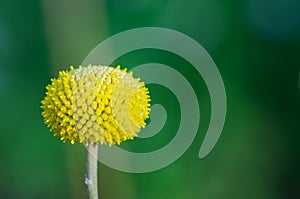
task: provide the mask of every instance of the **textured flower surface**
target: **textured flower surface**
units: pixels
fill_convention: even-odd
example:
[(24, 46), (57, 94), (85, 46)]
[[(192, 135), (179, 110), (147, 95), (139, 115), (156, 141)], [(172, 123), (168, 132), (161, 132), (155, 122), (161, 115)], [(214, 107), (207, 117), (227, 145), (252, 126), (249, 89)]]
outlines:
[(137, 136), (141, 128), (145, 126), (145, 119), (149, 118), (150, 104), (149, 92), (144, 83), (138, 78), (133, 78), (131, 73), (127, 73), (126, 69), (121, 70), (119, 66), (115, 68), (104, 66), (89, 66), (87, 67), (80, 67), (76, 69), (70, 66), (70, 71), (60, 71), (58, 78), (51, 79), (51, 83), (46, 87), (47, 91), (41, 107), (43, 110), (42, 114), (45, 124), (54, 132), (54, 136), (60, 136), (62, 141), (70, 141), (73, 145), (76, 141), (87, 145), (96, 143), (107, 144), (118, 144), (125, 140), (132, 139)]

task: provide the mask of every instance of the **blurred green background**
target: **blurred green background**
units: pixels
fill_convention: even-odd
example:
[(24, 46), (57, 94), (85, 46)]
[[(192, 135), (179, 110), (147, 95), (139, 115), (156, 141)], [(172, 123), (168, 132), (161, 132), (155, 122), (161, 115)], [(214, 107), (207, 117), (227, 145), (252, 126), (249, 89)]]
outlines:
[[(263, 199), (300, 198), (299, 132), (300, 42), (300, 0), (294, 0), (201, 0), (197, 1), (183, 0), (135, 0), (121, 1), (85, 0), (44, 0), (40, 1), (0, 0), (0, 97), (1, 103), (0, 138), (0, 199), (63, 198), (86, 198), (86, 189), (84, 184), (85, 162), (85, 148), (78, 144), (64, 144), (51, 134), (44, 124), (41, 115), (40, 102), (44, 96), (46, 86), (59, 70), (66, 69), (71, 65), (77, 66), (98, 43), (115, 34), (133, 28), (151, 26), (170, 28), (188, 35), (200, 43), (209, 53), (219, 68), (226, 88), (228, 103), (228, 111), (224, 129), (219, 141), (211, 153), (204, 159), (200, 160), (197, 155), (209, 123), (210, 113), (210, 103), (208, 91), (202, 78), (194, 73), (192, 67), (184, 60), (170, 53), (151, 49), (133, 52), (121, 57), (114, 63), (131, 68), (139, 64), (154, 62), (163, 63), (178, 69), (184, 64), (186, 70), (180, 71), (190, 82), (197, 93), (201, 109), (201, 119), (199, 131), (192, 145), (182, 157), (168, 167), (158, 171), (142, 174), (124, 173), (99, 164), (100, 195), (104, 199), (130, 199), (151, 198), (193, 199), (206, 198), (211, 199), (228, 198)], [(171, 140), (178, 125), (178, 103), (172, 94), (164, 88), (149, 84), (152, 97), (155, 102), (164, 104), (170, 98), (166, 108), (169, 114), (166, 126), (159, 134), (146, 140), (136, 139), (135, 151), (149, 151), (163, 146)], [(123, 147), (130, 147), (128, 143), (124, 143)]]

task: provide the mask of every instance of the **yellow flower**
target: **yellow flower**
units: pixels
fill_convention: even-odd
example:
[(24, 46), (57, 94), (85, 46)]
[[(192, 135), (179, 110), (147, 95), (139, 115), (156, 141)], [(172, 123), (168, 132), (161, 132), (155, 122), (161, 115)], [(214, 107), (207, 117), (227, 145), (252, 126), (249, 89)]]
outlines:
[(70, 141), (73, 145), (76, 141), (87, 145), (96, 143), (107, 144), (120, 144), (123, 140), (132, 139), (137, 136), (141, 128), (145, 126), (145, 119), (149, 118), (150, 102), (149, 92), (144, 83), (132, 77), (132, 73), (127, 73), (125, 69), (120, 71), (120, 67), (115, 68), (104, 66), (96, 66), (80, 67), (75, 69), (71, 66), (69, 71), (60, 71), (58, 78), (51, 79), (51, 83), (46, 87), (47, 91), (41, 107), (43, 110), (42, 114), (45, 124), (54, 132), (54, 136), (60, 136), (62, 141)]

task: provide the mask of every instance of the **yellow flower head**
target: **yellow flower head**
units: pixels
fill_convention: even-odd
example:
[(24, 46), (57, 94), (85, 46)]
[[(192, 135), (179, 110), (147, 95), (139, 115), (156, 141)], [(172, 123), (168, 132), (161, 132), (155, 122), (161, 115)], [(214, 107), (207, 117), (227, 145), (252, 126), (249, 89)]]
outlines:
[(145, 126), (145, 119), (149, 118), (150, 104), (149, 92), (144, 83), (132, 77), (132, 73), (127, 73), (125, 69), (120, 71), (120, 67), (115, 68), (104, 66), (89, 66), (87, 67), (80, 67), (76, 69), (70, 66), (70, 71), (60, 71), (58, 78), (51, 79), (51, 83), (46, 87), (47, 91), (41, 107), (43, 110), (42, 114), (45, 124), (54, 132), (54, 136), (60, 136), (62, 141), (70, 141), (73, 145), (76, 141), (87, 145), (96, 143), (107, 144), (120, 144), (123, 140), (132, 139), (137, 136), (141, 128)]

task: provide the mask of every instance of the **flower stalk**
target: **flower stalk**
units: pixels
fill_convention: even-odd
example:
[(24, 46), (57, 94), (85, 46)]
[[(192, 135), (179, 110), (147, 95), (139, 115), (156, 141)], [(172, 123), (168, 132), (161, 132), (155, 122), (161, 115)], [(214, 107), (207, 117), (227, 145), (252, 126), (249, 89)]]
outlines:
[(98, 158), (97, 160), (98, 154), (98, 144), (91, 144), (87, 146), (87, 156), (86, 169), (86, 173), (85, 182), (87, 186), (88, 196), (89, 199), (98, 199), (98, 181), (97, 176), (98, 176), (97, 172), (98, 168)]

